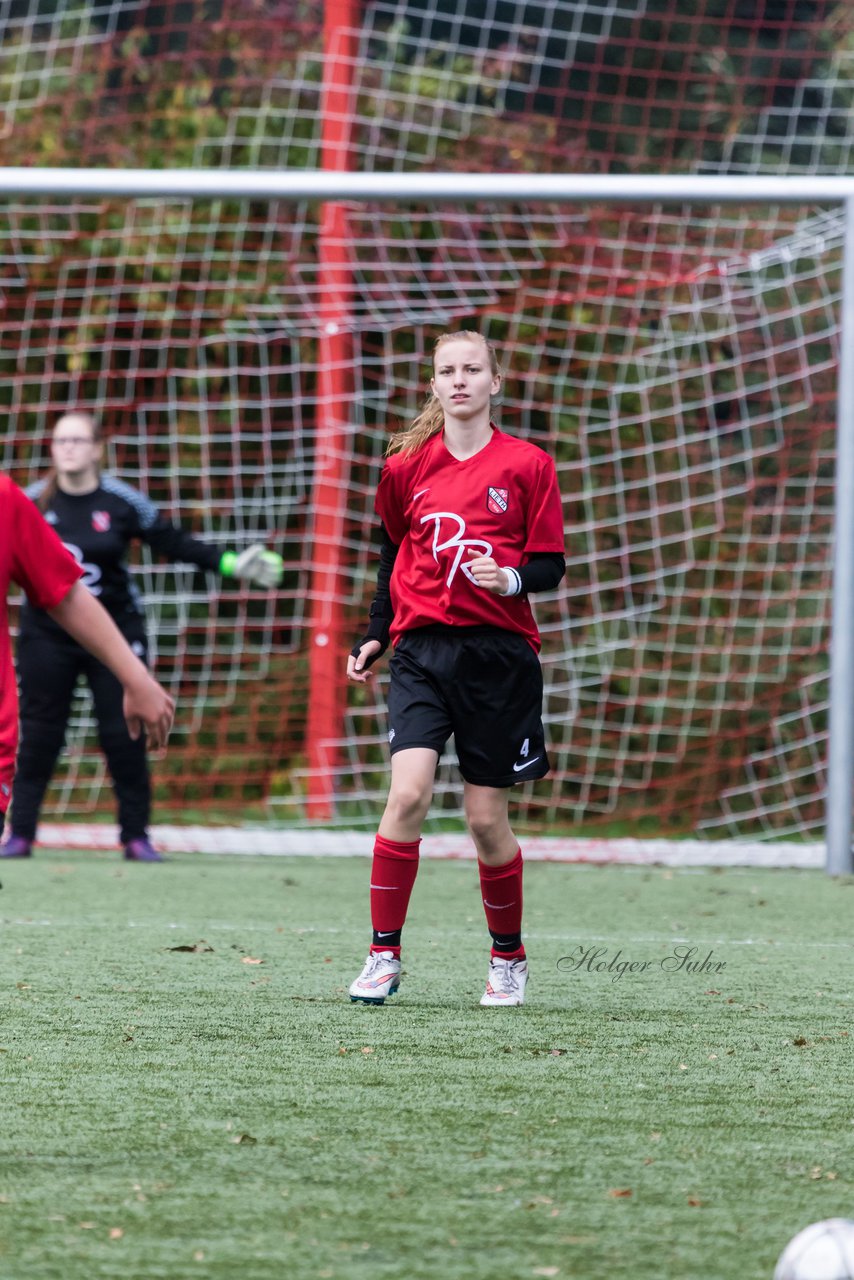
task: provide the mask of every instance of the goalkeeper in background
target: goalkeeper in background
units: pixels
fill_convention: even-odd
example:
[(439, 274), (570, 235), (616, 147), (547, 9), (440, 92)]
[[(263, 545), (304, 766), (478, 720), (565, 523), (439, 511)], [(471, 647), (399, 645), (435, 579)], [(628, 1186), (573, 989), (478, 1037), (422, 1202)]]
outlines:
[(0, 830), (1, 834), (11, 790), (18, 734), (18, 702), (12, 662), (5, 597), (13, 580), (66, 632), (108, 667), (122, 694), (124, 715), (129, 735), (139, 737), (144, 729), (153, 748), (165, 745), (173, 719), (174, 703), (134, 654), (110, 617), (80, 582), (81, 569), (20, 490), (5, 476), (0, 474)]
[(522, 853), (508, 820), (509, 787), (546, 776), (549, 768), (542, 724), (542, 674), (538, 658), (540, 638), (527, 596), (557, 587), (565, 572), (562, 507), (554, 464), (544, 450), (499, 431), (490, 420), (490, 404), (500, 387), (500, 372), (492, 346), (477, 332), (464, 331), (440, 336), (435, 347), (431, 397), (413, 425), (393, 438), (374, 504), (384, 526), (377, 585), (368, 632), (349, 654), (347, 676), (358, 683), (370, 678), (370, 664), (393, 642), (388, 701), (391, 785), (374, 848), (370, 888), (373, 939), (365, 966), (348, 990), (352, 1000), (379, 1004), (399, 986), (401, 933), (417, 871), (421, 829), (431, 801), (437, 762), (453, 733), (464, 785), (464, 814), (477, 851), (481, 894), (492, 946), (483, 1006), (521, 1006), (529, 973), (522, 937)]
[[(88, 414), (70, 411), (56, 422), (51, 445), (53, 466), (47, 477), (26, 491), (81, 568), (83, 585), (104, 607), (135, 654), (145, 663), (147, 656), (147, 639), (140, 597), (125, 562), (131, 542), (144, 541), (158, 555), (266, 588), (276, 587), (282, 581), (282, 558), (258, 544), (239, 553), (224, 552), (165, 520), (146, 495), (101, 470), (103, 442), (99, 424)], [(64, 743), (74, 690), (80, 675), (85, 676), (91, 691), (100, 739), (117, 799), (121, 842), (127, 860), (149, 862), (163, 860), (148, 838), (152, 791), (144, 739), (130, 736), (122, 711), (122, 687), (112, 672), (57, 625), (50, 612), (30, 597), (22, 609), (17, 654), (20, 695), (21, 738), (12, 796), (11, 835), (0, 851), (2, 857), (28, 857), (31, 853), (43, 798)]]

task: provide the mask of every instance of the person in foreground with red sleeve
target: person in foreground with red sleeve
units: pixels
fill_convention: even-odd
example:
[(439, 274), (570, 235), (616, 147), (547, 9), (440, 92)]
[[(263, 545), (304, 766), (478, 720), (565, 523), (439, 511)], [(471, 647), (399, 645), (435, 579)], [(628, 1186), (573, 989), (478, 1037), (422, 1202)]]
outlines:
[[(64, 413), (54, 425), (50, 446), (52, 462), (49, 472), (25, 491), (84, 571), (82, 583), (107, 611), (136, 655), (147, 665), (148, 642), (143, 603), (127, 561), (131, 546), (141, 541), (156, 555), (268, 589), (281, 583), (283, 559), (259, 543), (235, 553), (199, 539), (164, 516), (145, 493), (102, 469), (105, 442), (102, 424), (89, 413), (76, 410)], [(145, 741), (129, 737), (123, 717), (123, 688), (108, 669), (58, 627), (49, 613), (28, 599), (21, 611), (17, 649), (19, 691), (20, 739), (11, 809), (11, 833), (0, 851), (0, 858), (31, 857), (43, 801), (65, 741), (75, 691), (82, 678), (90, 689), (94, 718), (116, 799), (120, 838), (127, 861), (161, 861), (161, 856), (149, 839), (152, 787)]]
[(7, 477), (0, 474), (0, 828), (1, 832), (10, 798), (18, 738), (18, 706), (8, 622), (7, 593), (11, 582), (20, 586), (35, 605), (48, 611), (53, 619), (112, 671), (123, 687), (125, 716), (131, 736), (138, 738), (144, 731), (150, 748), (165, 746), (173, 720), (175, 703), (136, 656), (109, 615), (79, 580), (83, 570), (23, 492)]
[(391, 785), (374, 848), (370, 890), (373, 938), (365, 967), (349, 988), (350, 999), (379, 1005), (399, 988), (401, 933), (417, 871), (421, 829), (431, 801), (437, 762), (452, 733), (464, 782), (464, 814), (477, 850), (482, 899), (492, 944), (486, 989), (480, 1003), (488, 1007), (523, 1004), (529, 968), (522, 939), (522, 854), (508, 819), (509, 787), (546, 776), (549, 768), (542, 722), (542, 678), (539, 634), (528, 599), (529, 593), (554, 589), (565, 573), (562, 507), (554, 464), (544, 450), (499, 431), (490, 420), (490, 402), (500, 389), (501, 375), (493, 348), (478, 332), (462, 331), (441, 336), (435, 345), (431, 396), (415, 423), (392, 439), (375, 500), (383, 531), (377, 588), (367, 633), (348, 656), (347, 676), (356, 683), (370, 679), (370, 666), (392, 641), (388, 703)]

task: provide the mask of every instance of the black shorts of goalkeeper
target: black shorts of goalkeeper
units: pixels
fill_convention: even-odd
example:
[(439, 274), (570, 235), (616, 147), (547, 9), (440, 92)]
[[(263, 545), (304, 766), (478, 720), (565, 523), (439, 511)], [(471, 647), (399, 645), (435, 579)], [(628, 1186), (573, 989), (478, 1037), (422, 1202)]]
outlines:
[(388, 700), (389, 745), (392, 754), (415, 747), (433, 749), (441, 756), (452, 735), (463, 780), (475, 785), (503, 788), (543, 777), (550, 771), (542, 722), (543, 678), (538, 657), (524, 635), (491, 626), (460, 627), (437, 624), (406, 632), (398, 642), (391, 660)]

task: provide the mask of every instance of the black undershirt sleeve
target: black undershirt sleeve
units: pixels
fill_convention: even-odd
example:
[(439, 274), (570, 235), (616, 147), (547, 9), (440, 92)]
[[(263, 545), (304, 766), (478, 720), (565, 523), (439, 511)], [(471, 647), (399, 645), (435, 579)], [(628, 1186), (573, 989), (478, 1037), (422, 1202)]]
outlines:
[(380, 525), (381, 538), (376, 593), (369, 610), (369, 623), (365, 635), (356, 643), (351, 651), (352, 656), (357, 657), (362, 646), (370, 640), (377, 640), (382, 647), (365, 661), (365, 668), (370, 667), (387, 649), (389, 642), (389, 630), (393, 614), (390, 591), (391, 578), (399, 547), (390, 538), (384, 526)]
[(555, 589), (565, 575), (566, 567), (565, 557), (559, 553), (532, 553), (528, 563), (516, 569), (521, 581), (521, 594), (531, 594)]

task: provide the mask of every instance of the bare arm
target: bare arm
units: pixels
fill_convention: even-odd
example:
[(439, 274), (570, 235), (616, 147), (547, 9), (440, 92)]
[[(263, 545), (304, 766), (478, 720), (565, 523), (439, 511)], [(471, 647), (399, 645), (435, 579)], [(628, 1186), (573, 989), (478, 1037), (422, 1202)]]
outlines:
[(77, 581), (55, 608), (47, 610), (50, 616), (84, 647), (112, 671), (124, 688), (124, 712), (131, 738), (138, 738), (144, 727), (149, 745), (154, 749), (165, 745), (173, 722), (175, 705), (171, 697), (150, 674), (144, 664), (134, 654), (109, 614), (81, 583)]

